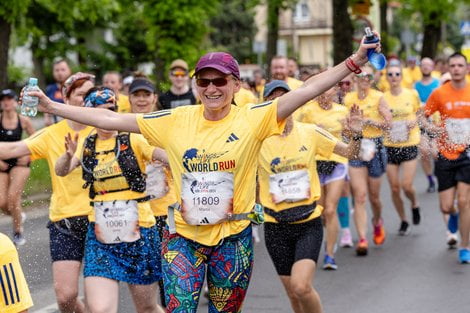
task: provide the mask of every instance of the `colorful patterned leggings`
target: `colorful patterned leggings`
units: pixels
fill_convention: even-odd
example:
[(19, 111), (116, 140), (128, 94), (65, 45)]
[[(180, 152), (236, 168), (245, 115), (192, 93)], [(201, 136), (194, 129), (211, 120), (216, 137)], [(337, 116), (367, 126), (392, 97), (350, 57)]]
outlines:
[(167, 229), (165, 230), (162, 251), (162, 267), (167, 307), (167, 312), (189, 313), (196, 312), (201, 291), (204, 281), (207, 264), (207, 278), (209, 290), (209, 313), (224, 312), (240, 312), (244, 300), (251, 276), (253, 264), (253, 248), (251, 226), (240, 233), (226, 238), (218, 246), (206, 246), (185, 238), (177, 234), (170, 235)]

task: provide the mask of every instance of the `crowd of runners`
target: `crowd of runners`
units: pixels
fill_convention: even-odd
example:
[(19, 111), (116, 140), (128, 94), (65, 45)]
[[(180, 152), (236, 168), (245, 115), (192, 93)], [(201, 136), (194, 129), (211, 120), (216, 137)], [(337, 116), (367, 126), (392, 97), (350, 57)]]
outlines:
[[(421, 212), (413, 183), (420, 159), (429, 183), (428, 192), (438, 191), (440, 207), (447, 230), (447, 245), (458, 250), (457, 261), (470, 264), (470, 86), (467, 82), (467, 59), (460, 53), (451, 54), (443, 68), (436, 70), (432, 59), (409, 59), (406, 66), (393, 57), (384, 71), (376, 71), (367, 64), (367, 49), (380, 49), (380, 45), (362, 43), (356, 53), (341, 64), (301, 80), (294, 60), (279, 56), (271, 61), (271, 82), (266, 82), (258, 72), (248, 81), (240, 76), (238, 62), (228, 53), (214, 52), (201, 56), (192, 73), (184, 60), (175, 60), (170, 66), (171, 89), (159, 96), (152, 81), (140, 74), (123, 78), (118, 72), (108, 71), (97, 85), (95, 76), (80, 72), (72, 74), (66, 60), (58, 60), (53, 66), (54, 82), (43, 91), (29, 93), (38, 97), (47, 127), (35, 132), (31, 120), (16, 113), (21, 97), (11, 90), (1, 92), (0, 155), (0, 207), (13, 219), (12, 240), (17, 246), (25, 244), (21, 206), (21, 193), (28, 175), (30, 160), (45, 159), (49, 165), (52, 189), (48, 227), (55, 293), (60, 312), (118, 312), (119, 282), (127, 282), (137, 312), (195, 312), (206, 280), (210, 312), (240, 312), (253, 269), (253, 242), (259, 241), (257, 224), (264, 224), (266, 247), (295, 312), (322, 312), (320, 297), (313, 286), (315, 268), (321, 266), (326, 270), (338, 270), (335, 256), (336, 246), (354, 248), (358, 256), (366, 256), (369, 250), (368, 225), (371, 220), (373, 244), (382, 246), (386, 240), (385, 222), (396, 227), (398, 235), (406, 236), (421, 220)], [(13, 244), (6, 236), (0, 235), (0, 308), (2, 312), (22, 312), (33, 305)], [(398, 217), (396, 221), (384, 221), (379, 191), (385, 175), (388, 179), (391, 195)], [(79, 278), (83, 265), (85, 304), (79, 297)], [(351, 233), (349, 216), (354, 218), (356, 236)], [(318, 263), (324, 237), (324, 260)], [(367, 199), (372, 213), (368, 219)], [(30, 137), (21, 140), (24, 131)]]

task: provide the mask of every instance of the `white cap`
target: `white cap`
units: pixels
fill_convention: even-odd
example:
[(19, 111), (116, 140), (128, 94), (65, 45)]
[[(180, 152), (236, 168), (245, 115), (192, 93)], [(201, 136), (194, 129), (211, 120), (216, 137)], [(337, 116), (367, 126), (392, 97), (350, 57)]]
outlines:
[(134, 78), (133, 76), (128, 76), (124, 78), (123, 81), (123, 85), (129, 85), (133, 82)]

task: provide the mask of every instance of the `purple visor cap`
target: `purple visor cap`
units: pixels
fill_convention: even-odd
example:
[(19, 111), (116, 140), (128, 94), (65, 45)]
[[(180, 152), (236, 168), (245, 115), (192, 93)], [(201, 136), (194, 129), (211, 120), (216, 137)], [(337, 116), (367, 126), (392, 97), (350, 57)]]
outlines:
[(223, 52), (210, 52), (201, 57), (198, 62), (195, 69), (195, 76), (199, 72), (204, 69), (209, 68), (215, 69), (227, 75), (231, 74), (240, 80), (240, 74), (238, 62), (230, 54)]

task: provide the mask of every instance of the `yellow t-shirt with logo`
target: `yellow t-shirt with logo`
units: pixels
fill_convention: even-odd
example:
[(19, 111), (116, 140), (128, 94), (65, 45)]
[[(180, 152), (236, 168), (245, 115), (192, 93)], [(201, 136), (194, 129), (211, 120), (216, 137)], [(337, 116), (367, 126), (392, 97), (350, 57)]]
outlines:
[(234, 97), (234, 101), (237, 106), (242, 107), (248, 104), (256, 104), (258, 101), (257, 97), (249, 90), (246, 89), (242, 87), (235, 95)]
[[(311, 204), (320, 198), (321, 190), (318, 174), (316, 168), (316, 155), (321, 155), (326, 159), (330, 158), (337, 143), (337, 139), (326, 131), (312, 124), (307, 124), (295, 122), (291, 133), (287, 136), (278, 135), (267, 138), (264, 142), (260, 151), (258, 167), (259, 198), (262, 205), (277, 212), (290, 208)], [(300, 170), (307, 170), (310, 183), (310, 197), (304, 200), (295, 202), (281, 202), (276, 204), (273, 200), (270, 191), (270, 175), (286, 172)], [(315, 218), (321, 215), (323, 208), (317, 204), (317, 207), (310, 217), (300, 222), (305, 222)], [(265, 213), (266, 222), (277, 222), (274, 218)]]
[[(125, 189), (130, 187), (123, 175), (117, 159), (114, 152), (117, 137), (113, 137), (105, 140), (96, 139), (96, 143), (97, 163), (93, 170), (94, 176), (97, 180), (94, 183), (94, 188), (97, 194), (93, 200), (97, 202), (103, 201), (124, 200), (131, 200), (146, 197), (146, 194), (130, 190), (125, 190), (114, 192), (105, 192), (107, 191)], [(130, 144), (141, 170), (145, 174), (145, 163), (152, 160), (152, 153), (155, 148), (148, 144), (144, 137), (139, 134), (130, 134)], [(152, 227), (155, 223), (155, 219), (152, 212), (149, 201), (138, 202), (139, 226), (146, 227)], [(90, 212), (89, 221), (95, 221), (94, 212)], [(121, 151), (126, 148), (121, 143), (120, 147)], [(100, 182), (99, 179), (107, 179)]]
[[(368, 95), (363, 99), (359, 99), (357, 91), (351, 92), (346, 95), (344, 101), (346, 107), (350, 110), (354, 104), (358, 105), (361, 110), (362, 110), (364, 115), (364, 119), (369, 119), (376, 122), (383, 122), (383, 118), (379, 111), (379, 106), (380, 100), (384, 93), (373, 89), (369, 89)], [(365, 125), (363, 131), (363, 136), (366, 138), (374, 138), (381, 137), (383, 134), (382, 129), (369, 125)]]
[[(183, 174), (200, 172), (215, 174), (220, 173), (223, 177), (229, 173), (233, 174), (233, 214), (246, 213), (252, 211), (255, 203), (257, 158), (263, 140), (270, 136), (281, 133), (284, 123), (277, 123), (277, 99), (276, 101), (246, 106), (242, 108), (232, 105), (227, 116), (217, 121), (211, 121), (204, 118), (204, 107), (200, 105), (181, 107), (170, 110), (165, 110), (137, 116), (137, 121), (141, 132), (152, 145), (160, 147), (166, 150), (174, 179), (177, 198), (181, 204)], [(219, 224), (195, 226), (187, 224), (182, 218), (180, 212), (175, 212), (176, 231), (182, 236), (208, 246), (216, 245), (224, 238), (241, 232), (251, 223), (247, 220), (224, 222)]]
[[(418, 93), (414, 90), (404, 88), (401, 93), (397, 96), (392, 95), (390, 91), (384, 92), (384, 97), (391, 111), (392, 117), (392, 122), (405, 121), (412, 121), (418, 119), (416, 114), (421, 105)], [(390, 147), (406, 147), (419, 145), (420, 139), (420, 132), (419, 127), (417, 124), (413, 129), (409, 131), (409, 135), (408, 140), (399, 143), (391, 141), (389, 134), (385, 134), (384, 139), (384, 145)]]
[[(332, 108), (328, 110), (323, 109), (316, 101), (313, 106), (313, 110), (312, 115), (313, 119), (313, 123), (327, 131), (340, 141), (342, 137), (343, 124), (349, 113), (348, 109), (344, 106), (336, 103), (332, 103)], [(326, 158), (320, 155), (317, 156), (317, 160), (325, 160), (332, 161), (345, 164), (348, 162), (348, 159), (333, 153), (330, 158)]]
[[(85, 216), (90, 214), (90, 208), (87, 190), (82, 188), (83, 184), (81, 167), (74, 169), (69, 175), (62, 177), (55, 175), (55, 164), (57, 160), (65, 151), (64, 142), (65, 144), (65, 137), (68, 133), (73, 134), (77, 133), (68, 124), (67, 120), (63, 120), (58, 123), (40, 130), (24, 141), (31, 153), (31, 159), (46, 159), (51, 173), (52, 191), (51, 200), (49, 210), (49, 217), (52, 222), (55, 222), (65, 218), (77, 216)], [(83, 143), (83, 141), (93, 128), (87, 127), (78, 132), (79, 136), (78, 143), (80, 147)]]
[(9, 238), (0, 232), (0, 284), (1, 288), (0, 295), (0, 312), (5, 313), (15, 313), (24, 311), (32, 307), (33, 303), (26, 280), (23, 273), (16, 248)]
[(310, 124), (314, 123), (315, 119), (313, 115), (315, 110), (314, 105), (315, 107), (315, 102), (314, 100), (310, 100), (304, 104), (295, 111), (292, 114), (294, 120), (298, 122)]
[[(157, 167), (163, 172), (165, 183), (167, 189), (166, 193), (163, 197), (157, 198), (150, 200), (150, 205), (153, 212), (154, 216), (166, 216), (168, 213), (168, 206), (178, 201), (176, 197), (174, 183), (170, 168), (162, 164)], [(148, 185), (149, 175), (147, 181), (147, 187)], [(147, 169), (148, 167), (151, 165), (147, 165)]]
[(129, 98), (128, 96), (120, 93), (118, 97), (117, 103), (118, 107), (118, 113), (130, 113), (131, 111), (131, 107), (130, 103)]

